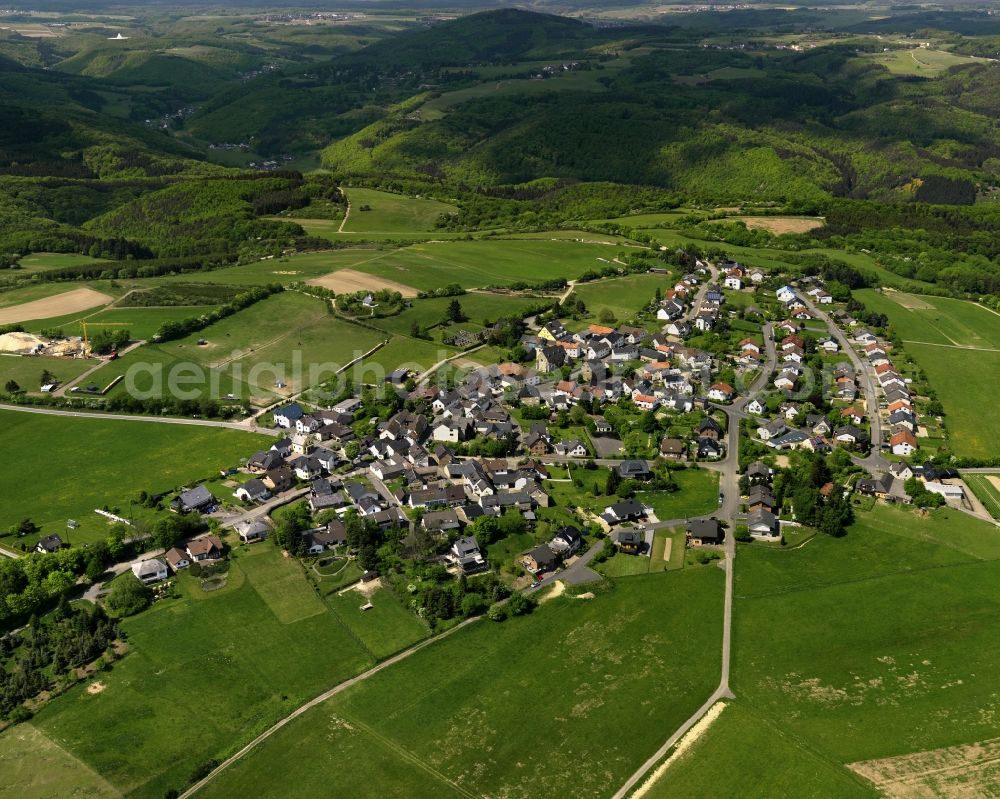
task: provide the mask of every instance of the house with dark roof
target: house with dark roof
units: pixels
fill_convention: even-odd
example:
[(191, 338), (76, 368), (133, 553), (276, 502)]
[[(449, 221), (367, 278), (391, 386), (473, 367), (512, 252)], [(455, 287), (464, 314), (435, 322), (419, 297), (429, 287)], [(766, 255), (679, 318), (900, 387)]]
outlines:
[(300, 419), (305, 415), (301, 406), (296, 403), (292, 403), (274, 411), (272, 415), (275, 425), (286, 429), (294, 426), (296, 421)]
[(199, 485), (194, 488), (182, 492), (171, 505), (182, 512), (206, 512), (215, 505), (217, 501), (204, 485)]
[(36, 545), (35, 551), (42, 553), (51, 553), (59, 551), (63, 547), (63, 542), (61, 538), (57, 533), (41, 538)]
[(624, 460), (616, 467), (619, 474), (623, 479), (647, 480), (652, 477), (652, 473), (649, 468), (645, 460)]
[(712, 546), (722, 544), (724, 540), (724, 535), (719, 521), (712, 519), (695, 519), (688, 523), (686, 529), (686, 536), (688, 543), (692, 546)]
[(558, 563), (558, 557), (547, 544), (542, 544), (523, 555), (522, 560), (522, 564), (527, 571), (536, 575), (540, 573), (554, 569)]
[(645, 547), (645, 537), (641, 532), (633, 528), (634, 529), (624, 529), (614, 532), (611, 536), (612, 541), (617, 547), (619, 551), (628, 554), (639, 554)]
[(548, 543), (549, 548), (557, 554), (563, 557), (574, 554), (580, 547), (583, 541), (581, 532), (575, 527), (571, 526), (566, 526), (559, 530)]

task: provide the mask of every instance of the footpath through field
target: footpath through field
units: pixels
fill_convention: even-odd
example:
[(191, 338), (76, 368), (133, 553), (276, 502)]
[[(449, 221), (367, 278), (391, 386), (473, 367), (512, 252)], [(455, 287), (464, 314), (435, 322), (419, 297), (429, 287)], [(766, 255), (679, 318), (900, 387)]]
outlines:
[(207, 775), (182, 793), (177, 799), (187, 799), (192, 796), (235, 762), (243, 757), (289, 723), (308, 711), (353, 686), (377, 674), (386, 668), (402, 661), (424, 648), (450, 636), (459, 630), (481, 619), (481, 615), (468, 619), (443, 633), (420, 642), (360, 674), (337, 685), (301, 706), (256, 737), (252, 741), (221, 763)]

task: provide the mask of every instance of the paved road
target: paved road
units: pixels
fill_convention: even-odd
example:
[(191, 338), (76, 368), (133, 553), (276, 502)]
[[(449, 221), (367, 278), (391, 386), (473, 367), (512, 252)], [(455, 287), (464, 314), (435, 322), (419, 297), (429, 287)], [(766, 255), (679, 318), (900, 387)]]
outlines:
[[(741, 410), (750, 399), (768, 383), (775, 368), (776, 358), (771, 326), (765, 326), (765, 341), (767, 356), (763, 370), (746, 393), (735, 399), (731, 406), (718, 406), (728, 417), (727, 456), (716, 463), (720, 469), (720, 491), (725, 497), (719, 508), (712, 516), (726, 520), (730, 526), (724, 542), (725, 559), (720, 564), (725, 572), (723, 632), (721, 644), (721, 658), (720, 681), (715, 691), (664, 743), (648, 760), (639, 767), (613, 795), (613, 799), (624, 799), (647, 774), (660, 763), (677, 741), (694, 726), (717, 701), (735, 697), (730, 686), (731, 664), (731, 639), (736, 547), (734, 523), (739, 509), (739, 439), (741, 434), (740, 421), (746, 414)], [(658, 524), (664, 526), (674, 526), (681, 520), (669, 520)]]
[(257, 433), (274, 437), (286, 435), (287, 431), (256, 427), (247, 422), (233, 422), (214, 420), (171, 417), (164, 417), (68, 410), (64, 409), (16, 405), (0, 403), (0, 410), (80, 418), (93, 418), (109, 420), (222, 428)]
[(834, 337), (850, 360), (860, 381), (865, 397), (866, 411), (870, 421), (871, 431), (872, 453), (864, 460), (870, 461), (872, 465), (883, 464), (875, 468), (887, 469), (889, 464), (880, 454), (883, 433), (879, 410), (877, 390), (872, 370), (861, 359), (846, 335), (827, 313), (821, 310), (805, 295), (800, 295), (802, 301), (813, 315), (825, 323), (829, 331)]
[(243, 757), (289, 723), (311, 709), (353, 686), (370, 678), (385, 669), (400, 662), (426, 647), (452, 635), (461, 629), (479, 620), (481, 615), (466, 620), (445, 632), (425, 640), (384, 661), (362, 673), (337, 685), (297, 708), (291, 713), (266, 730), (237, 752), (223, 762), (202, 779), (180, 794), (179, 799), (188, 799), (235, 762)]
[(252, 522), (260, 520), (269, 515), (271, 511), (307, 495), (310, 491), (309, 486), (284, 493), (250, 509), (236, 514), (227, 515), (214, 513), (213, 517), (226, 526), (233, 527), (242, 522)]

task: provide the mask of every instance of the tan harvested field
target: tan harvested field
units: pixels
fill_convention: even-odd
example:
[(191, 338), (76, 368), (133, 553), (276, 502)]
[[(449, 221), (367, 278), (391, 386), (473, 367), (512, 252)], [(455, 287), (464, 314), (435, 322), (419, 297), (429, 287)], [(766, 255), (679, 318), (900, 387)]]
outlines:
[(975, 796), (997, 796), (1000, 792), (1000, 739), (992, 739), (974, 744), (949, 747), (897, 757), (858, 762), (848, 765), (853, 771), (874, 783), (882, 794), (890, 799), (957, 799)]
[(413, 287), (351, 269), (344, 269), (319, 277), (308, 280), (307, 284), (320, 286), (338, 293), (351, 293), (366, 290), (370, 291), (383, 290), (397, 291), (404, 297), (416, 297), (419, 293)]
[(0, 324), (9, 324), (38, 319), (44, 319), (72, 314), (110, 303), (113, 298), (107, 295), (89, 288), (80, 288), (42, 299), (17, 305), (0, 310)]
[(751, 216), (733, 217), (733, 218), (744, 222), (749, 229), (764, 229), (776, 235), (791, 233), (805, 233), (823, 226), (825, 222), (821, 219), (815, 218), (769, 216), (759, 217)]

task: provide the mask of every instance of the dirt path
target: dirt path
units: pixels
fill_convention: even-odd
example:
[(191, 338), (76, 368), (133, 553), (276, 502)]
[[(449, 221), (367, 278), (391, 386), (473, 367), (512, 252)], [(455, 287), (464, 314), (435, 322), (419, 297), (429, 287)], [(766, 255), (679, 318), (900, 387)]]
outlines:
[(719, 702), (712, 707), (679, 741), (676, 748), (666, 761), (659, 766), (650, 776), (632, 795), (630, 799), (641, 799), (652, 787), (657, 780), (700, 739), (712, 724), (719, 717), (727, 705), (723, 702)]
[[(313, 708), (353, 686), (377, 674), (383, 670), (407, 658), (426, 647), (450, 636), (459, 630), (477, 621), (483, 617), (472, 617), (439, 635), (425, 640), (382, 662), (364, 672), (337, 685), (304, 704), (260, 734), (249, 743), (223, 762), (202, 779), (180, 794), (179, 799), (187, 799), (192, 796), (226, 769), (258, 746), (289, 723)], [(465, 790), (459, 789), (460, 793), (466, 794)]]
[(344, 193), (347, 204), (346, 205), (345, 214), (339, 227), (337, 233), (344, 233), (344, 228), (349, 218), (351, 208), (351, 204), (348, 196), (345, 191)]

